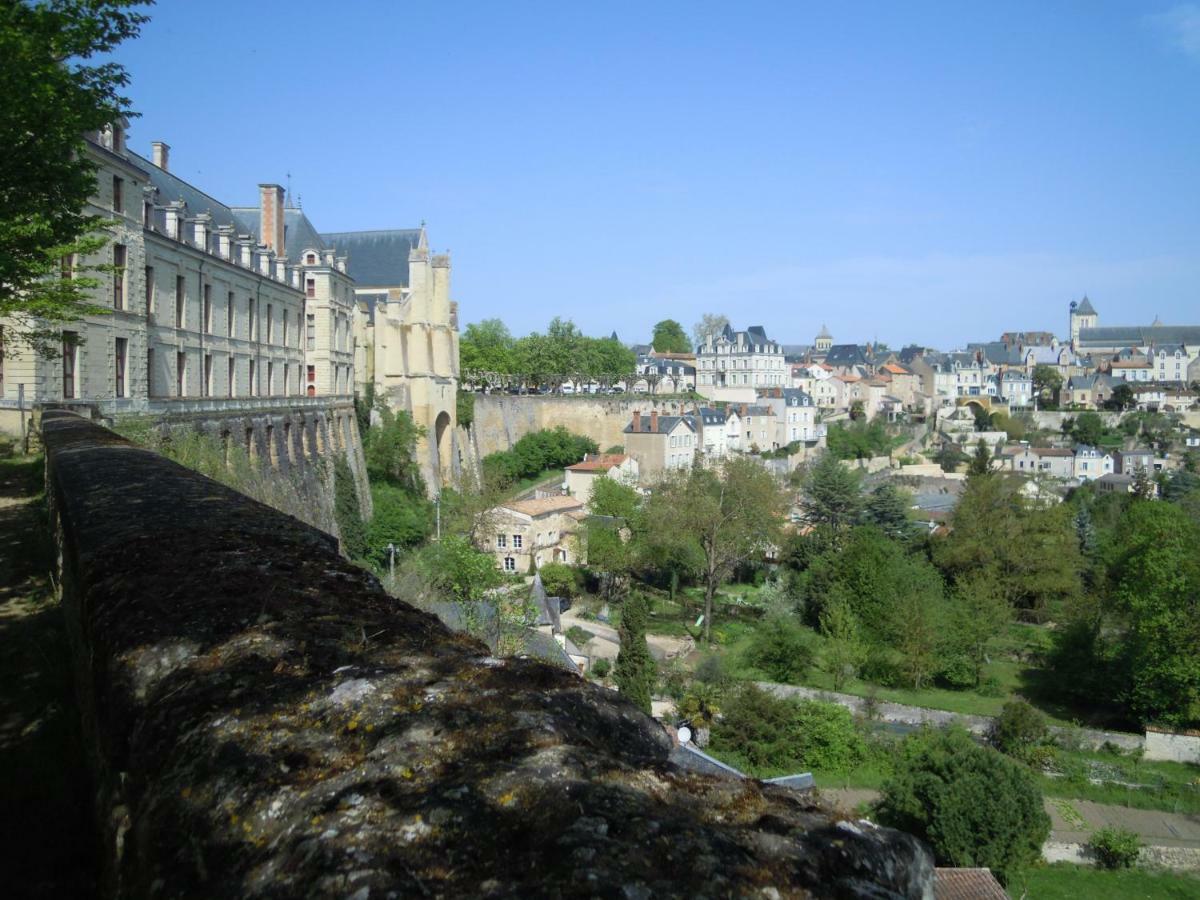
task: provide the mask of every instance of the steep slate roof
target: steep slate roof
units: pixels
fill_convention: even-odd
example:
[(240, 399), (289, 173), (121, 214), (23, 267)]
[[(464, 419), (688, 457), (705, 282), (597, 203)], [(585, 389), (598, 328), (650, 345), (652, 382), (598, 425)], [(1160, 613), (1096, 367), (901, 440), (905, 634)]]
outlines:
[(324, 233), (320, 235), (327, 245), (335, 248), (338, 254), (347, 256), (347, 270), (360, 287), (409, 287), (409, 252), (421, 242), (423, 228), (331, 233)]
[(981, 346), (985, 357), (988, 361), (994, 364), (1023, 365), (1025, 353), (1015, 345), (1008, 345), (1002, 342), (989, 342)]
[(1098, 315), (1090, 302), (1089, 298), (1085, 295), (1075, 310), (1076, 315)]
[(710, 407), (702, 407), (697, 410), (703, 426), (716, 426), (723, 425), (726, 421), (726, 415), (722, 410)]
[(188, 216), (194, 216), (201, 213), (209, 213), (212, 217), (212, 227), (232, 226), (237, 233), (246, 233), (244, 228), (234, 214), (231, 208), (175, 175), (156, 166), (150, 161), (131, 151), (127, 151), (130, 160), (144, 168), (149, 175), (150, 182), (158, 191), (157, 204), (162, 205), (181, 200), (186, 203)]
[[(695, 425), (690, 415), (674, 416), (658, 415), (657, 420), (657, 432), (651, 431), (651, 418), (649, 414), (642, 413), (640, 420), (640, 427), (636, 433), (648, 433), (668, 434), (682, 421), (690, 430), (695, 431)], [(633, 420), (623, 429), (623, 433), (634, 433)]]
[(856, 344), (836, 344), (831, 346), (826, 355), (825, 362), (831, 366), (867, 365), (868, 360), (865, 349)]
[[(305, 250), (325, 250), (327, 246), (303, 210), (299, 208), (284, 208), (285, 229), (284, 246), (285, 254), (289, 259), (298, 260)], [(233, 207), (231, 212), (239, 224), (239, 231), (253, 235), (261, 244), (261, 207)]]
[(1124, 346), (1146, 347), (1152, 345), (1200, 345), (1200, 326), (1158, 326), (1113, 326), (1081, 329), (1079, 335), (1079, 346), (1084, 347), (1101, 347)]

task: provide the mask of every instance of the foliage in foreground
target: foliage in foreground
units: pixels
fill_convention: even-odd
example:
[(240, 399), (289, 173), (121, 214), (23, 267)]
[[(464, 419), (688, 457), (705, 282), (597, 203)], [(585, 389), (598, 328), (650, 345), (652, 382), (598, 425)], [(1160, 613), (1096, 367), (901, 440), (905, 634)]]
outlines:
[(1104, 828), (1092, 833), (1088, 846), (1095, 856), (1099, 866), (1106, 869), (1125, 869), (1133, 867), (1137, 863), (1141, 847), (1141, 840), (1135, 832), (1122, 828)]
[(930, 845), (939, 864), (961, 867), (988, 867), (1002, 876), (1039, 860), (1042, 845), (1050, 832), (1050, 821), (1044, 810), (1041, 793), (1030, 770), (990, 748), (978, 745), (964, 729), (951, 728), (943, 730), (924, 729), (907, 737), (901, 744), (894, 774), (885, 782), (877, 809), (881, 822), (919, 836)]

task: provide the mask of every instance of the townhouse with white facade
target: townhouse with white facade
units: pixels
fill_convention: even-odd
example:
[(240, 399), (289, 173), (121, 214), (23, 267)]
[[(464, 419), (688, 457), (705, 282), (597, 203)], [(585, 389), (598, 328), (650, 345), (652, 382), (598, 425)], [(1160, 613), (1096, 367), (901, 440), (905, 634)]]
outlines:
[(1104, 475), (1113, 473), (1114, 463), (1112, 455), (1102, 449), (1088, 445), (1080, 444), (1074, 449), (1074, 477), (1083, 482), (1094, 480)]
[(758, 387), (785, 386), (790, 383), (790, 371), (786, 363), (782, 346), (768, 337), (762, 326), (752, 326), (744, 331), (734, 331), (728, 324), (721, 333), (708, 335), (705, 341), (696, 349), (697, 390), (709, 398), (734, 400), (749, 399)]

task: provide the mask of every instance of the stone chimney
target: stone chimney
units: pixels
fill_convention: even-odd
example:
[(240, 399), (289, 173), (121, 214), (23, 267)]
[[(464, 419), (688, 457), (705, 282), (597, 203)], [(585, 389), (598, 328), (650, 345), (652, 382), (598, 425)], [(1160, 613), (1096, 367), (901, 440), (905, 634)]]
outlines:
[(260, 227), (261, 241), (279, 256), (285, 256), (284, 188), (276, 184), (260, 184)]
[(651, 411), (650, 418), (650, 433), (658, 433), (658, 411), (656, 409)]
[(636, 410), (633, 412), (632, 423), (632, 432), (637, 433), (641, 431), (641, 415), (640, 411)]
[(169, 172), (169, 155), (170, 147), (165, 142), (155, 141), (151, 143), (152, 151), (152, 163), (165, 172)]

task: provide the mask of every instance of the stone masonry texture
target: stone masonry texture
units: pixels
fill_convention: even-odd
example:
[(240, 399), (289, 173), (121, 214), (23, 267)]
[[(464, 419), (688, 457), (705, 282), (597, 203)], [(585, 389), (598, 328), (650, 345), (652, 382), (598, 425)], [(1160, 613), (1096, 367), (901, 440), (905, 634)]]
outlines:
[(331, 538), (66, 412), (48, 412), (43, 421), (50, 513), (62, 559), (61, 581), (105, 848), (106, 896), (171, 898), (396, 897), (933, 897), (929, 854), (911, 835), (840, 820), (815, 797), (753, 782), (686, 773), (667, 761), (671, 743), (662, 729), (619, 696), (540, 663), (490, 658), (485, 647), (382, 591), (373, 576), (341, 559)]

